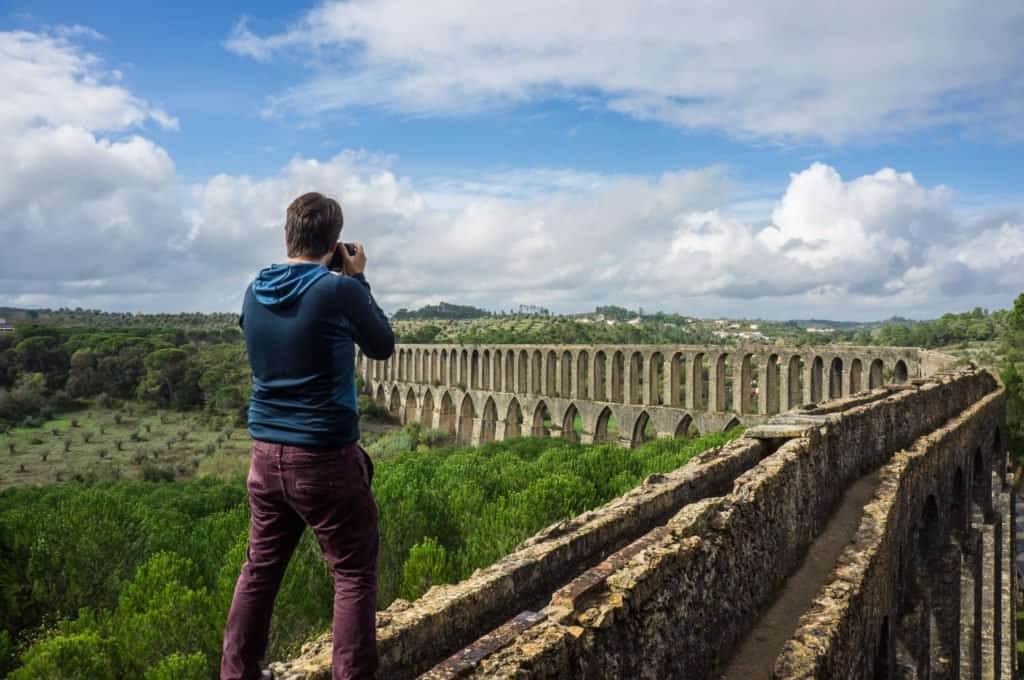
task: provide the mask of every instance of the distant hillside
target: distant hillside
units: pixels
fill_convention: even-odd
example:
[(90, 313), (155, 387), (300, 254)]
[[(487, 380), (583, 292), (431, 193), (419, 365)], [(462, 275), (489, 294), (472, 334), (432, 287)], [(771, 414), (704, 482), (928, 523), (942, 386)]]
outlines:
[(0, 317), (15, 327), (28, 324), (59, 327), (196, 329), (206, 330), (213, 329), (238, 329), (238, 313), (210, 313), (192, 312), (170, 313), (110, 312), (99, 310), (78, 308), (74, 309), (62, 308), (54, 310), (42, 308), (34, 309), (7, 307), (0, 307)]
[(489, 311), (469, 305), (459, 305), (441, 301), (438, 305), (429, 305), (413, 310), (402, 308), (395, 312), (392, 318), (397, 321), (422, 320), (453, 320), (482, 318), (492, 315)]

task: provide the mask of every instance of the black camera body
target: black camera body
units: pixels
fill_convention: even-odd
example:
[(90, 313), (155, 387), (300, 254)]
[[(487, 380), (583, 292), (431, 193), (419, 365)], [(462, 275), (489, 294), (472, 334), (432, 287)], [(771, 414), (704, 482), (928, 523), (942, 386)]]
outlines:
[[(344, 264), (344, 260), (342, 255), (336, 247), (331, 259), (328, 264), (328, 269), (335, 271), (342, 271)], [(353, 256), (357, 253), (355, 246), (349, 243), (343, 243), (342, 245), (346, 249), (349, 256)]]

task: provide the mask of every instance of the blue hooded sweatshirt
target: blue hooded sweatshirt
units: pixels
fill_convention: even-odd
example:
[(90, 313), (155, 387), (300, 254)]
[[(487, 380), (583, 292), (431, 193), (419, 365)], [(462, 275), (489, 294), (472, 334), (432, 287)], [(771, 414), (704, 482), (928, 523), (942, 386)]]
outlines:
[(253, 439), (313, 448), (333, 448), (357, 441), (360, 435), (355, 378), (355, 344), (371, 359), (388, 359), (394, 351), (394, 336), (387, 319), (374, 300), (365, 277), (336, 275), (320, 263), (275, 264), (261, 270), (245, 293), (240, 324), (244, 332), (254, 384), (249, 406), (248, 429)]

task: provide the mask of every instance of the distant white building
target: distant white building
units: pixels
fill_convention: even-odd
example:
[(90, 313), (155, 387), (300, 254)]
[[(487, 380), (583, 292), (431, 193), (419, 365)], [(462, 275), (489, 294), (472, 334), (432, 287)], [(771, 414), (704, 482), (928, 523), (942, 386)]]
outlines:
[(7, 323), (6, 319), (0, 318), (0, 332), (14, 332), (14, 327)]

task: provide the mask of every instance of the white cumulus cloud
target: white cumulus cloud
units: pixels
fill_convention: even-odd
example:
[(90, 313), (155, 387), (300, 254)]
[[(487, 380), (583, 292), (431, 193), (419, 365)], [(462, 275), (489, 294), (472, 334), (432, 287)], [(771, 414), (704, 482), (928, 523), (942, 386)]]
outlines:
[(1024, 41), (1024, 5), (1016, 0), (993, 0), (988, 2), (913, 0), (897, 3), (875, 0), (852, 3), (762, 2), (742, 0), (708, 3), (602, 0), (480, 2), (469, 5), (458, 0), (334, 0), (322, 2), (281, 32), (260, 35), (245, 17), (238, 22), (225, 44), (235, 53), (264, 61), (283, 55), (303, 61), (314, 72), (307, 81), (271, 100), (270, 111), (312, 115), (327, 110), (367, 105), (404, 113), (455, 115), (543, 98), (600, 99), (610, 110), (689, 128), (721, 129), (740, 135), (841, 141), (853, 137), (947, 125), (967, 125), (1020, 137), (1014, 117), (1024, 107)]

